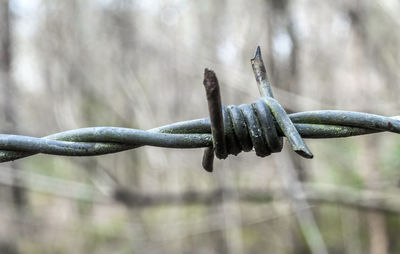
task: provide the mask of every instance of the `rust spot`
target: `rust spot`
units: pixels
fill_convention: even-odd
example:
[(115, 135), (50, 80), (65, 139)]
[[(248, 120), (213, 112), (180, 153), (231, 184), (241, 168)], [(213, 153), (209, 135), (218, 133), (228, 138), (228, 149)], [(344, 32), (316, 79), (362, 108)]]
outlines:
[(387, 125), (390, 130), (392, 130), (393, 126), (391, 122), (387, 122), (389, 123)]

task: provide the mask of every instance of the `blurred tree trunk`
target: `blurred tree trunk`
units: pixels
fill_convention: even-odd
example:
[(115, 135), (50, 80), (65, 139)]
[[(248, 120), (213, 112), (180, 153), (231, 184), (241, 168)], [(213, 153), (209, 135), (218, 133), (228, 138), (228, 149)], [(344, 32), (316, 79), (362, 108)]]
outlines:
[[(0, 81), (2, 92), (1, 104), (4, 115), (1, 120), (2, 122), (1, 128), (3, 133), (17, 133), (17, 124), (15, 114), (15, 104), (16, 88), (13, 83), (11, 75), (12, 61), (12, 47), (11, 24), (11, 18), (9, 8), (9, 1), (3, 0), (0, 3), (0, 25), (1, 23), (0, 36), (1, 43), (0, 46)], [(20, 187), (20, 183), (16, 183), (12, 188), (12, 200), (17, 210), (22, 211), (27, 203), (26, 196), (23, 189)], [(13, 162), (9, 164), (11, 168), (17, 170), (17, 162)], [(16, 179), (13, 181), (21, 181)]]
[[(378, 150), (377, 146), (379, 137), (375, 136), (367, 136), (362, 142), (361, 154), (359, 162), (359, 168), (363, 170), (365, 183), (368, 189), (374, 189), (379, 188), (376, 183), (380, 180), (380, 175), (379, 171), (381, 170), (377, 158)], [(384, 254), (388, 253), (388, 239), (386, 226), (385, 215), (380, 212), (376, 211), (368, 211), (367, 214), (370, 248), (370, 254)]]
[[(298, 69), (297, 64), (299, 47), (297, 38), (295, 34), (294, 27), (288, 4), (291, 2), (288, 0), (283, 1), (271, 0), (272, 12), (271, 19), (269, 23), (269, 35), (270, 39), (268, 56), (269, 58), (268, 63), (271, 67), (271, 78), (273, 82), (273, 86), (280, 88), (286, 91), (295, 93), (300, 90), (298, 79)], [(274, 37), (279, 36), (283, 34), (290, 40), (291, 48), (289, 56), (280, 56), (278, 53), (274, 52)], [(307, 177), (303, 164), (304, 160), (295, 153), (290, 153), (290, 156), (298, 173), (300, 181), (305, 181)], [(290, 108), (285, 110), (289, 112), (300, 110), (298, 109)], [(299, 105), (299, 102), (294, 102), (293, 105)], [(275, 55), (281, 59), (275, 59)]]
[[(294, 32), (292, 19), (289, 7), (290, 1), (288, 0), (281, 1), (277, 0), (270, 0), (271, 12), (271, 17), (268, 23), (269, 29), (268, 36), (269, 34), (268, 65), (269, 63), (270, 76), (273, 86), (277, 87), (289, 92), (295, 92), (300, 89), (296, 86), (298, 83), (298, 70), (297, 66), (298, 52), (298, 41)], [(282, 34), (288, 37), (291, 43), (291, 50), (289, 55), (285, 57), (278, 54), (275, 50), (274, 39)], [(301, 182), (306, 181), (307, 177), (304, 167), (302, 158), (296, 154), (291, 152), (288, 157), (292, 162), (292, 164), (297, 172), (298, 178)], [(305, 249), (298, 236), (297, 232), (292, 231), (286, 233), (285, 239), (292, 239), (293, 243), (287, 245), (287, 251), (291, 252), (295, 250)], [(290, 107), (289, 111), (286, 107), (285, 110), (289, 113), (295, 110)], [(294, 101), (293, 105), (298, 105), (298, 103)], [(291, 224), (295, 224), (294, 220)], [(290, 227), (293, 229), (296, 227)]]
[[(355, 60), (356, 70), (357, 70), (355, 74), (358, 78), (361, 89), (368, 89), (371, 85), (368, 59), (369, 60), (371, 51), (370, 40), (365, 24), (368, 23), (368, 12), (371, 11), (371, 6), (368, 6), (368, 3), (358, 0), (348, 7), (348, 14), (351, 19), (352, 26), (354, 33), (355, 41), (357, 49)], [(375, 135), (365, 137), (361, 142), (361, 155), (359, 160), (359, 164), (357, 168), (362, 169), (362, 172), (366, 187), (369, 189), (375, 189), (379, 188), (378, 183), (381, 177), (381, 169), (377, 157), (379, 149), (379, 137)], [(371, 211), (367, 213), (368, 226), (369, 230), (370, 253), (384, 254), (388, 253), (388, 239), (385, 219), (385, 215), (379, 212)], [(373, 112), (373, 107), (371, 108), (373, 98), (366, 98), (360, 103), (363, 103), (362, 108), (367, 112)]]

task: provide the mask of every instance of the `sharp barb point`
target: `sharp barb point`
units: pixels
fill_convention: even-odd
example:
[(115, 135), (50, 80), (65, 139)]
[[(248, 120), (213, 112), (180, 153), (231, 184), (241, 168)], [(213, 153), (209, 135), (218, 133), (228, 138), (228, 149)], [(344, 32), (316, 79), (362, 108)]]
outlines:
[(208, 172), (213, 172), (214, 153), (214, 151), (212, 147), (207, 147), (204, 152), (203, 156), (202, 165), (204, 169)]
[(256, 53), (255, 52), (255, 57), (253, 58), (261, 58), (262, 57), (261, 52), (260, 46), (257, 46)]
[(295, 152), (303, 157), (308, 159), (312, 159), (314, 157), (310, 150), (306, 148), (304, 148), (300, 150), (295, 150)]
[(251, 59), (251, 62), (254, 62), (256, 60), (261, 60), (262, 62), (262, 58), (260, 46), (257, 46), (256, 51), (254, 56), (255, 57)]

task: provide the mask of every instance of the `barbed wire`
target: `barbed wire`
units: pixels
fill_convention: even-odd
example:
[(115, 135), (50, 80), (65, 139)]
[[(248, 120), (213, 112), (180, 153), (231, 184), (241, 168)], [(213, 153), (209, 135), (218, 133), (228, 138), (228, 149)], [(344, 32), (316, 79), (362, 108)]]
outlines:
[(294, 151), (305, 158), (312, 158), (313, 155), (302, 138), (334, 138), (355, 136), (386, 131), (400, 134), (400, 116), (388, 117), (366, 113), (336, 110), (330, 110), (310, 111), (288, 114), (273, 96), (271, 87), (261, 55), (261, 50), (258, 46), (255, 56), (251, 61), (261, 98), (252, 104), (247, 104), (226, 106), (222, 105), (218, 81), (214, 72), (206, 69), (204, 75), (204, 84), (206, 92), (210, 118), (199, 119), (180, 122), (167, 125), (145, 131), (136, 129), (113, 127), (94, 127), (71, 130), (50, 135), (41, 138), (8, 134), (0, 134), (0, 162), (12, 161), (39, 153), (69, 156), (92, 156), (119, 152), (144, 146), (153, 146), (169, 148), (199, 148), (206, 147), (203, 159), (203, 167), (208, 171), (212, 172), (214, 155), (220, 159), (224, 159), (229, 155), (236, 155), (241, 152), (254, 150), (258, 156), (263, 157), (282, 150), (282, 137), (286, 137)]

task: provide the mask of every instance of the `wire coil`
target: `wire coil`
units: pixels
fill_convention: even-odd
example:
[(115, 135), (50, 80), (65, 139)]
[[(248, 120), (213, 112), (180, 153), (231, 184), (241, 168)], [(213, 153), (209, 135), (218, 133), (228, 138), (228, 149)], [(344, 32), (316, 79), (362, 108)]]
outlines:
[(225, 128), (226, 148), (226, 154), (215, 153), (217, 158), (226, 158), (228, 154), (236, 155), (242, 151), (248, 152), (254, 149), (257, 156), (264, 157), (282, 150), (283, 144), (283, 138), (279, 136), (275, 126), (274, 118), (270, 110), (262, 100), (258, 100), (250, 105), (248, 104), (243, 104), (239, 106), (231, 105), (227, 107), (223, 107), (224, 124)]

